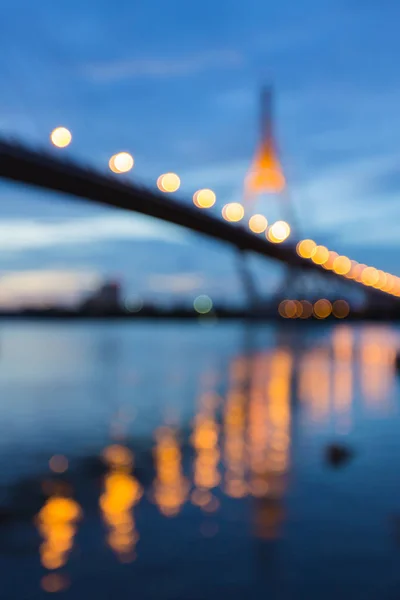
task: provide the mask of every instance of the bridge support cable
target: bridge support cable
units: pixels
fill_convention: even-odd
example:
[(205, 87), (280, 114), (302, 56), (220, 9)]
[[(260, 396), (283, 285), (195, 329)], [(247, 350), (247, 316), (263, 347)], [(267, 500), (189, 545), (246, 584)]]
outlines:
[(242, 282), (244, 290), (248, 300), (249, 306), (253, 311), (257, 310), (260, 304), (260, 300), (254, 278), (249, 266), (248, 261), (248, 256), (246, 252), (242, 250), (238, 250), (236, 254), (237, 260), (237, 264), (239, 276)]

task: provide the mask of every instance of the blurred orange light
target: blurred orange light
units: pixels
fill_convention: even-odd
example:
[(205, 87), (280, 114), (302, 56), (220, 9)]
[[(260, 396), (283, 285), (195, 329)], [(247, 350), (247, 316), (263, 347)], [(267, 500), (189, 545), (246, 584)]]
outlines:
[(67, 128), (63, 127), (57, 127), (51, 132), (50, 137), (51, 141), (54, 146), (61, 148), (68, 146), (71, 142), (72, 138), (72, 134)]
[(393, 275), (386, 273), (386, 282), (382, 289), (385, 292), (390, 293), (392, 290), (395, 284), (395, 278)]
[(118, 469), (125, 469), (130, 471), (133, 466), (133, 455), (131, 451), (126, 447), (118, 444), (114, 444), (107, 447), (103, 452), (103, 457), (106, 462), (112, 467)]
[(291, 300), (284, 300), (279, 304), (278, 311), (280, 315), (284, 318), (296, 318), (297, 314), (297, 307), (295, 301)]
[(315, 303), (313, 308), (315, 316), (320, 319), (324, 319), (326, 318), (331, 314), (332, 310), (332, 306), (329, 300), (325, 299), (321, 299), (316, 302)]
[(300, 319), (303, 313), (303, 306), (301, 302), (297, 300), (292, 301), (295, 303), (296, 309), (296, 313), (295, 317)]
[(344, 275), (348, 273), (351, 269), (352, 265), (350, 260), (348, 257), (344, 256), (339, 256), (334, 260), (333, 265), (333, 270), (336, 274), (340, 275)]
[(328, 260), (324, 263), (322, 265), (324, 269), (329, 270), (333, 270), (334, 268), (334, 263), (337, 257), (339, 256), (337, 252), (333, 251), (329, 251), (329, 255)]
[(301, 319), (306, 319), (311, 317), (313, 313), (313, 309), (312, 304), (308, 301), (306, 300), (302, 300), (301, 303), (302, 307), (302, 311), (300, 315), (299, 315)]
[(69, 585), (69, 582), (66, 576), (55, 573), (51, 573), (53, 574), (48, 574), (44, 576), (41, 580), (41, 586), (44, 591), (51, 593), (56, 593), (67, 589)]
[(237, 222), (241, 220), (244, 216), (244, 209), (242, 204), (233, 202), (234, 203), (229, 203), (224, 206), (222, 211), (222, 215), (225, 220), (232, 222)]
[(268, 230), (266, 238), (273, 243), (281, 243), (285, 241), (289, 237), (291, 229), (288, 223), (284, 221), (276, 221)]
[(361, 278), (361, 282), (365, 285), (369, 286), (373, 286), (378, 282), (379, 278), (379, 274), (377, 270), (373, 267), (367, 267), (362, 271)]
[(358, 261), (351, 260), (351, 268), (349, 272), (345, 275), (346, 278), (351, 279), (356, 279), (357, 276), (360, 270), (360, 265), (356, 262)]
[(249, 229), (255, 233), (263, 233), (266, 229), (268, 225), (268, 222), (265, 216), (261, 214), (254, 214), (249, 220)]
[(299, 256), (303, 258), (310, 258), (313, 254), (316, 247), (316, 243), (312, 240), (310, 239), (307, 239), (300, 241), (297, 245), (296, 249)]
[(329, 252), (327, 248), (325, 246), (319, 245), (320, 246), (316, 246), (315, 250), (312, 256), (311, 255), (311, 260), (316, 264), (322, 265), (324, 263), (329, 260)]
[(180, 186), (180, 180), (179, 176), (174, 173), (166, 173), (159, 176), (157, 180), (157, 185), (160, 191), (170, 193), (174, 192), (178, 190)]
[(376, 288), (382, 290), (386, 284), (387, 280), (387, 276), (382, 270), (378, 270), (378, 280), (376, 284), (375, 285)]
[(364, 264), (359, 264), (354, 268), (355, 274), (355, 278), (354, 276), (355, 281), (360, 282), (362, 282), (362, 276), (363, 272), (366, 268), (366, 265)]
[(349, 304), (344, 300), (336, 300), (333, 304), (332, 308), (332, 312), (335, 317), (341, 319), (346, 317), (349, 315), (350, 309)]
[(193, 201), (195, 205), (199, 208), (210, 208), (215, 204), (216, 200), (216, 195), (212, 190), (208, 189), (202, 189), (195, 192), (193, 197)]

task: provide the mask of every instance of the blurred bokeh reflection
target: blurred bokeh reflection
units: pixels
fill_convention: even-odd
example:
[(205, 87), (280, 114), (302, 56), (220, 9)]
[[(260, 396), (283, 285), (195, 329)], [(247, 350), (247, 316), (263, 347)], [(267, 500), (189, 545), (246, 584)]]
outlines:
[[(17, 529), (26, 546), (26, 564), (30, 566), (29, 584), (48, 592), (84, 597), (86, 574), (98, 568), (100, 577), (93, 585), (97, 598), (105, 598), (104, 581), (122, 576), (129, 590), (151, 589), (150, 598), (164, 597), (162, 589), (176, 590), (174, 580), (162, 565), (170, 564), (179, 571), (180, 590), (174, 592), (176, 598), (192, 598), (193, 579), (205, 595), (215, 582), (229, 590), (228, 574), (256, 597), (259, 584), (268, 589), (281, 575), (271, 571), (267, 558), (254, 559), (255, 576), (250, 575), (241, 558), (243, 550), (256, 543), (274, 553), (274, 560), (291, 566), (281, 574), (293, 586), (303, 560), (318, 561), (317, 541), (309, 540), (310, 531), (317, 536), (322, 518), (327, 526), (326, 543), (331, 544), (334, 569), (338, 568), (349, 531), (354, 531), (354, 553), (359, 546), (372, 556), (382, 530), (374, 533), (360, 508), (367, 506), (383, 519), (395, 511), (395, 499), (390, 493), (382, 500), (380, 490), (392, 484), (398, 462), (396, 357), (399, 338), (396, 329), (369, 326), (355, 327), (342, 323), (322, 329), (297, 332), (288, 328), (227, 326), (209, 329), (191, 325), (185, 332), (169, 327), (155, 329), (149, 324), (143, 332), (109, 324), (85, 333), (81, 326), (70, 329), (60, 343), (57, 326), (43, 333), (42, 345), (37, 346), (34, 372), (15, 362), (15, 345), (23, 344), (27, 353), (38, 330), (21, 325), (21, 331), (3, 329), (5, 370), (0, 379), (1, 392), (14, 391), (14, 402), (9, 412), (17, 431), (8, 431), (6, 412), (1, 413), (2, 483), (10, 490), (2, 508), (5, 517), (0, 525), (10, 553), (0, 561), (18, 565), (13, 550)], [(39, 536), (37, 551), (28, 550), (31, 522)], [(295, 559), (289, 549), (301, 543), (305, 545), (302, 561)], [(68, 389), (50, 387), (46, 377), (53, 377), (53, 383), (69, 381)], [(344, 465), (337, 478), (330, 476), (332, 466)], [(26, 385), (32, 386), (30, 397), (25, 396)], [(6, 588), (13, 579), (5, 572)], [(345, 576), (351, 580), (353, 571), (345, 569)], [(27, 381), (22, 385), (20, 375), (24, 370)], [(123, 575), (124, 564), (134, 571)], [(54, 369), (47, 371), (51, 355)], [(77, 356), (68, 359), (73, 348)], [(209, 584), (201, 580), (206, 572)]]

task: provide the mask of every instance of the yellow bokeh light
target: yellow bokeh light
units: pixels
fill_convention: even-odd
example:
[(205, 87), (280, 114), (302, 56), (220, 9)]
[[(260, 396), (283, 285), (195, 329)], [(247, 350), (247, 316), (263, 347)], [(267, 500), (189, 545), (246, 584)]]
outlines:
[(249, 227), (252, 232), (257, 233), (263, 233), (266, 229), (268, 225), (268, 221), (264, 215), (260, 214), (256, 214), (251, 216), (249, 220)]
[(215, 204), (216, 200), (216, 194), (210, 189), (202, 189), (195, 192), (193, 196), (193, 203), (199, 208), (210, 208)]
[(171, 172), (160, 175), (157, 181), (157, 185), (160, 191), (170, 193), (174, 192), (178, 190), (180, 186), (180, 179), (178, 175), (174, 173)]
[(373, 267), (367, 267), (363, 269), (361, 276), (361, 282), (365, 285), (369, 286), (373, 286), (377, 283), (379, 279), (379, 275), (378, 270)]
[(394, 276), (387, 273), (385, 273), (386, 277), (386, 282), (382, 289), (382, 291), (389, 293), (391, 292), (395, 284), (395, 278)]
[(322, 264), (322, 267), (326, 270), (334, 270), (334, 265), (336, 258), (340, 257), (339, 256), (337, 252), (333, 251), (329, 251), (329, 256), (326, 262)]
[(71, 143), (72, 139), (72, 134), (67, 128), (63, 127), (57, 127), (51, 132), (50, 137), (51, 141), (54, 146), (61, 148), (67, 147)]
[(378, 270), (378, 280), (375, 285), (376, 288), (382, 290), (385, 286), (387, 282), (387, 277), (386, 273), (381, 270)]
[(350, 311), (350, 308), (348, 303), (344, 300), (335, 300), (337, 301), (333, 302), (332, 311), (333, 315), (337, 318), (344, 318), (348, 316)]
[(119, 169), (118, 171), (114, 163), (116, 155), (113, 155), (109, 160), (109, 167), (111, 171), (115, 173), (119, 173)]
[(345, 275), (350, 272), (352, 266), (351, 262), (349, 258), (345, 256), (339, 256), (334, 260), (333, 265), (333, 270), (336, 274), (341, 275)]
[(346, 274), (345, 275), (346, 278), (351, 279), (356, 279), (358, 273), (360, 269), (359, 270), (360, 265), (356, 262), (358, 261), (351, 260), (351, 267), (350, 271)]
[(326, 318), (331, 314), (332, 310), (332, 306), (329, 300), (325, 299), (321, 299), (316, 302), (315, 303), (313, 308), (315, 316), (320, 319), (324, 319)]
[(366, 265), (364, 264), (358, 264), (355, 268), (354, 266), (354, 271), (355, 275), (354, 276), (355, 281), (360, 282), (362, 281), (362, 276), (363, 272), (366, 267)]
[(129, 171), (133, 168), (134, 160), (132, 156), (127, 152), (121, 152), (116, 154), (114, 158), (114, 165), (119, 173), (124, 173)]
[(222, 215), (225, 220), (232, 222), (237, 222), (241, 220), (244, 216), (244, 209), (242, 204), (233, 202), (225, 205), (222, 210)]
[(315, 264), (317, 264), (321, 265), (327, 262), (329, 258), (329, 250), (324, 246), (320, 245), (316, 246), (316, 247), (311, 259)]
[(281, 243), (289, 237), (291, 229), (288, 223), (284, 221), (277, 221), (269, 227), (266, 238), (273, 243)]
[(316, 247), (316, 243), (312, 240), (310, 239), (307, 239), (300, 241), (297, 245), (296, 249), (299, 256), (303, 258), (310, 258), (313, 254)]

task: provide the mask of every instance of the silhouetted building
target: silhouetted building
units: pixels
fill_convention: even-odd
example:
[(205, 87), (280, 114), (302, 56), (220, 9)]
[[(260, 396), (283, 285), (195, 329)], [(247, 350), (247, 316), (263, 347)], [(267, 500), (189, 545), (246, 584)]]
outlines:
[(82, 308), (87, 310), (102, 311), (113, 311), (121, 308), (121, 288), (119, 283), (114, 281), (106, 282), (83, 303)]

